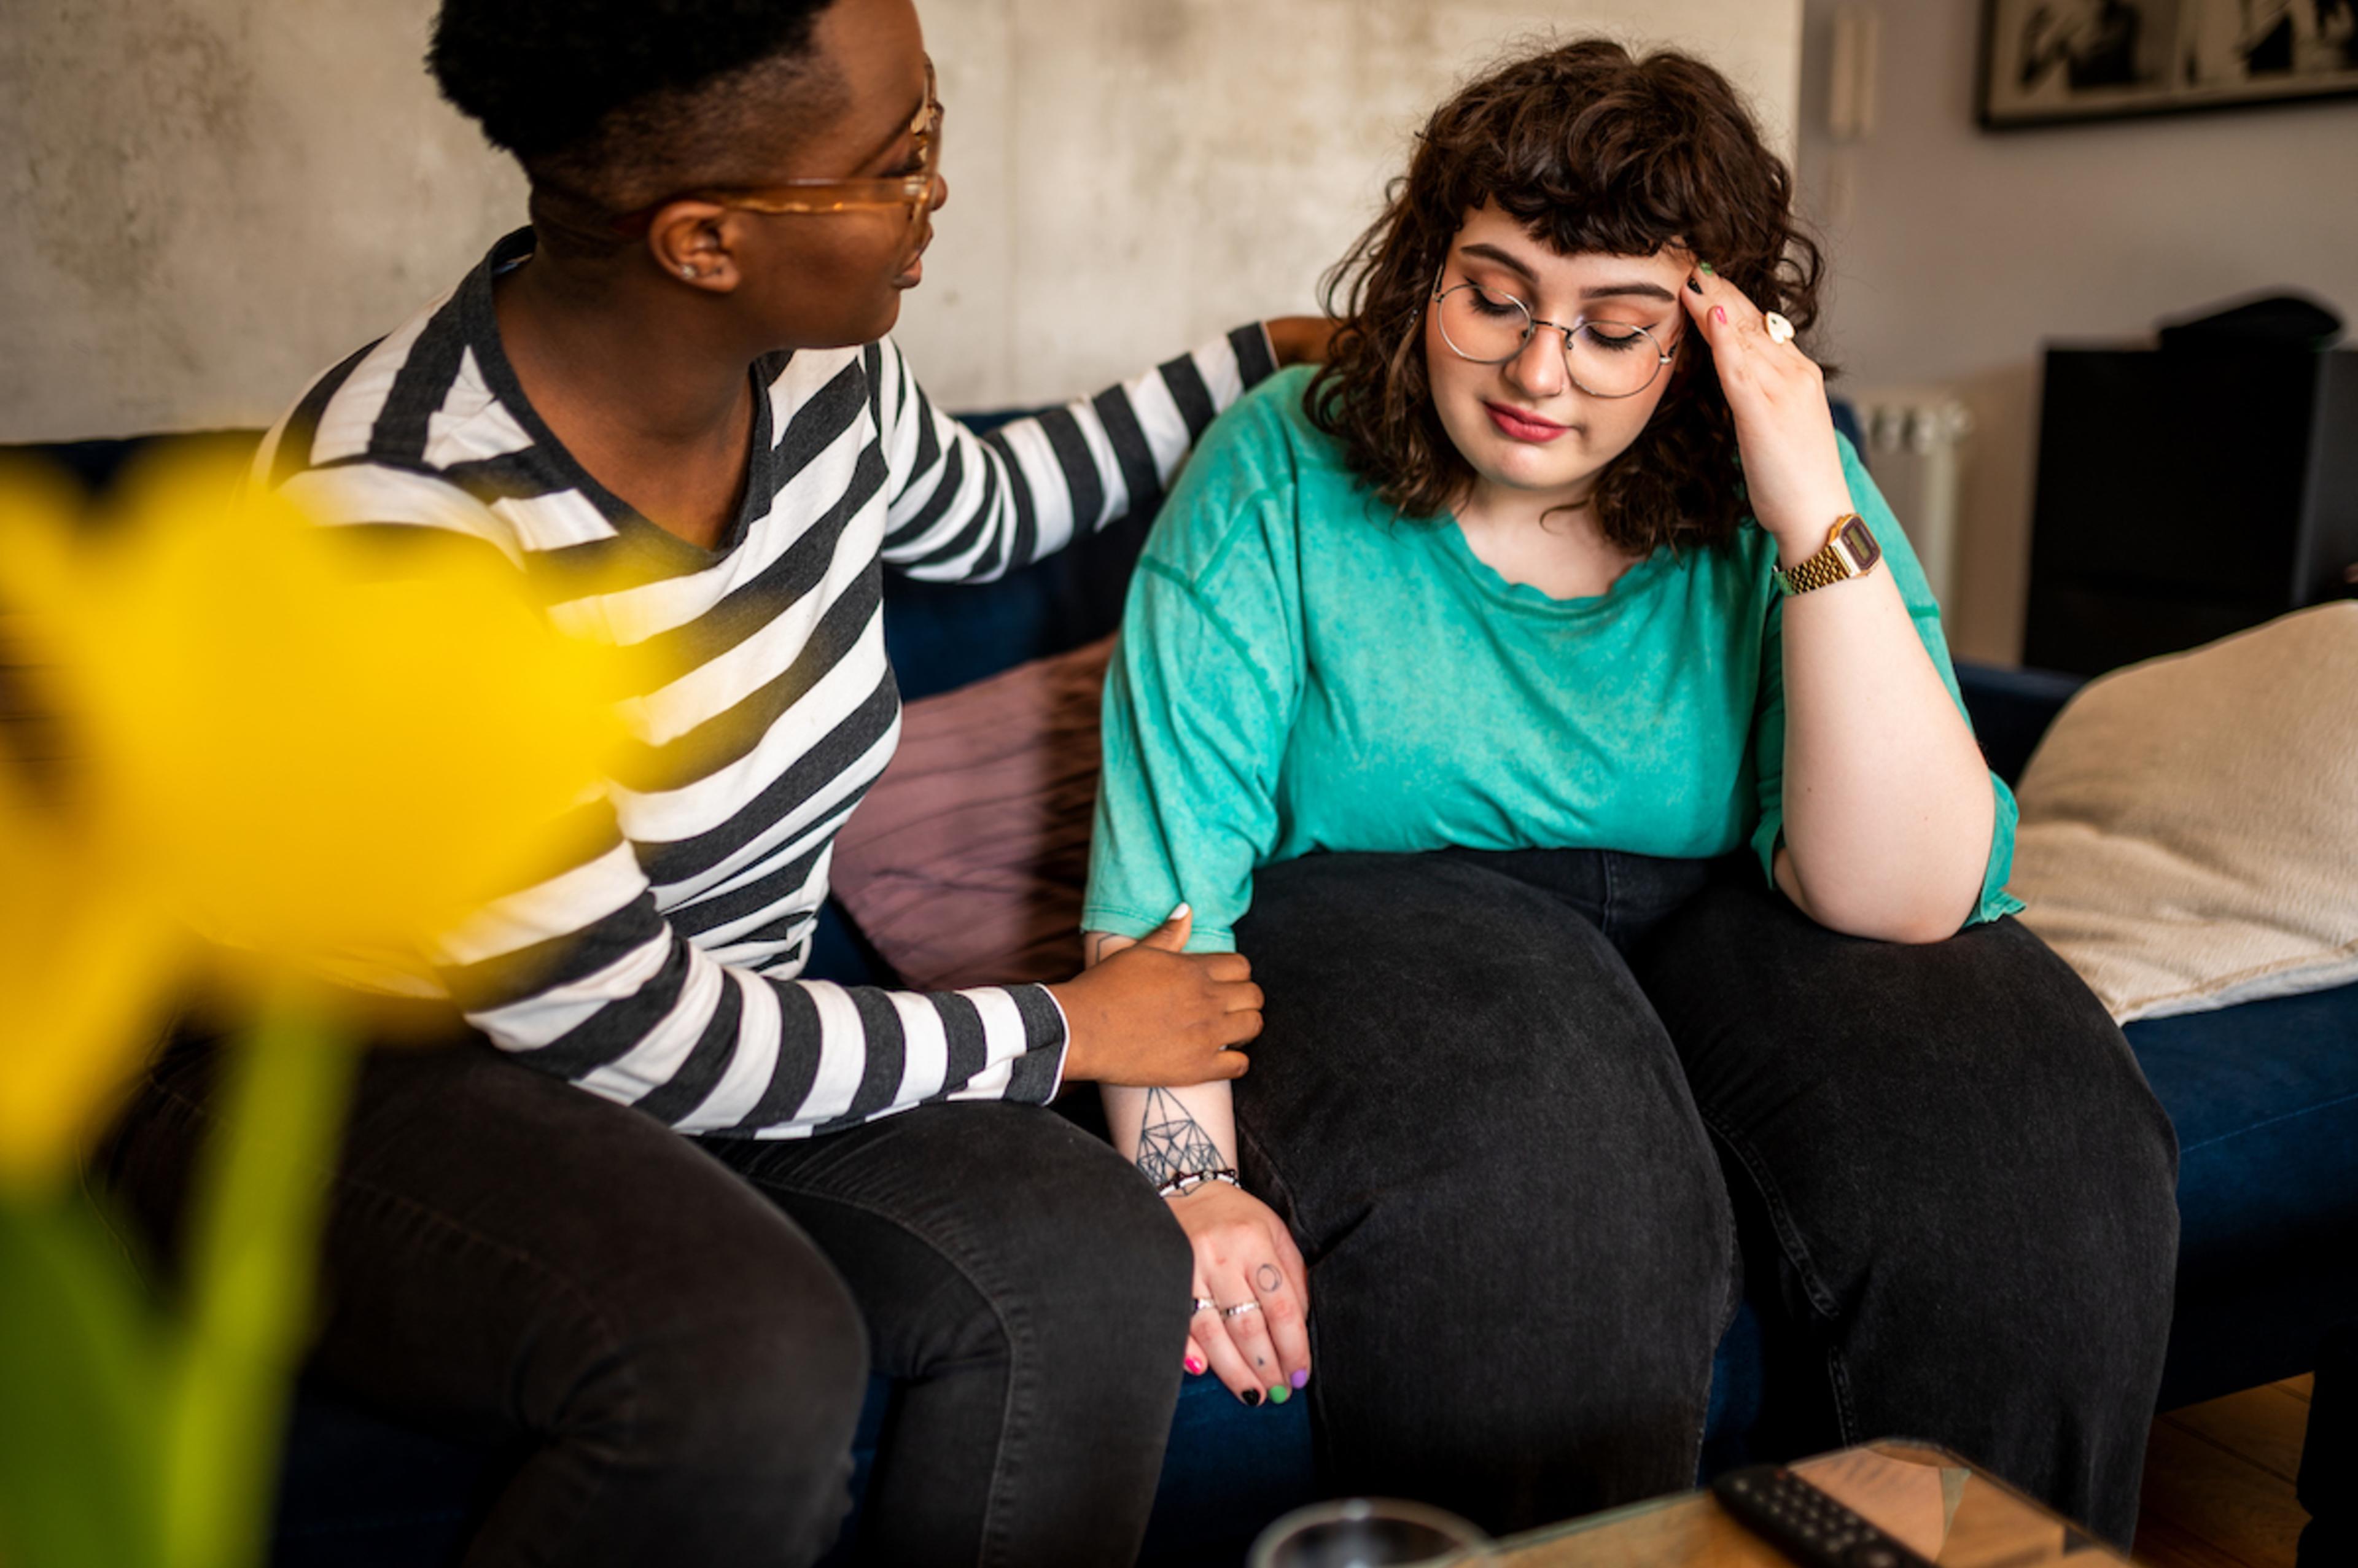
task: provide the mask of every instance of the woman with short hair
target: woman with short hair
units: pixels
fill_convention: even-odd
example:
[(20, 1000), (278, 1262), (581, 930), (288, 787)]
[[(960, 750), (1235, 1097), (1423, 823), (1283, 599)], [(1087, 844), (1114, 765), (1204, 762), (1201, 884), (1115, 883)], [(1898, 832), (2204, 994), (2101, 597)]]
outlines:
[[(832, 838), (893, 753), (901, 706), (881, 639), (880, 570), (954, 582), (995, 579), (1153, 498), (1217, 409), (1321, 337), (1315, 322), (1245, 328), (1120, 387), (979, 440), (932, 406), (888, 336), (943, 205), (943, 110), (910, 0), (446, 0), (430, 56), (438, 83), (529, 175), (533, 226), (503, 238), (453, 291), (324, 375), (265, 441), (255, 475), (333, 526), (477, 538), (515, 564), (557, 625), (648, 654), (622, 708), (632, 741), (602, 795), (581, 808), (582, 858), (409, 956), (366, 955), (381, 989), (455, 1002), (453, 1049), (375, 1053), (364, 1068), (330, 1206), (319, 1373), (345, 1392), (427, 1424), (528, 1439), (534, 1447), (472, 1536), (468, 1563), (806, 1563), (835, 1541), (871, 1368), (897, 1382), (865, 1498), (860, 1552), (886, 1563), (1097, 1564), (1129, 1560), (1142, 1536), (1175, 1400), (1187, 1268), (1184, 1238), (1125, 1162), (1041, 1106), (1066, 1077), (1179, 1083), (1239, 1072), (1260, 1002), (1241, 958), (1181, 957), (1182, 919), (1140, 959), (1063, 983), (920, 995), (802, 979), (827, 891)], [(111, 1147), (112, 1180), (164, 1238), (208, 1116), (214, 1053), (192, 1037), (172, 1049)]]

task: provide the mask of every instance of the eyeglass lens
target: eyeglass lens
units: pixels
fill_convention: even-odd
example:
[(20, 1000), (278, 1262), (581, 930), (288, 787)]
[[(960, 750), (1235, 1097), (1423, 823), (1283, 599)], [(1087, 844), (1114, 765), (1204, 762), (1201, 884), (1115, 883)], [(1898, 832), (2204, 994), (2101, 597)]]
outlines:
[(913, 226), (921, 225), (932, 210), (933, 200), (940, 178), (944, 115), (938, 101), (932, 101), (929, 104), (920, 151), (923, 173), (925, 177), (924, 196), (916, 204), (913, 216)]
[(913, 232), (922, 229), (931, 211), (940, 175), (945, 112), (939, 96), (936, 69), (930, 58), (926, 60), (925, 102), (914, 128), (923, 183), (923, 196), (913, 204), (910, 222)]
[[(1654, 338), (1644, 329), (1628, 323), (1584, 322), (1567, 331), (1551, 325), (1545, 330), (1563, 339), (1569, 374), (1580, 390), (1599, 397), (1624, 397), (1644, 391), (1660, 372), (1663, 355)], [(1458, 356), (1479, 363), (1500, 363), (1516, 357), (1535, 328), (1528, 308), (1512, 297), (1468, 282), (1444, 290), (1435, 308), (1443, 336)]]

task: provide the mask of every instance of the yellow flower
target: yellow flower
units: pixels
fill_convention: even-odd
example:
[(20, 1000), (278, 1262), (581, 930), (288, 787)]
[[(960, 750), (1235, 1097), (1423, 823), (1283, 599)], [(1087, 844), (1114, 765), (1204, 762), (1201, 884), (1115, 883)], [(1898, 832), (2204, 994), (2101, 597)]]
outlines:
[(175, 971), (179, 950), (173, 929), (129, 881), (109, 873), (100, 849), (35, 812), (17, 782), (0, 767), (0, 1186), (25, 1187), (65, 1170), (91, 1122), (103, 1113), (150, 1044), (146, 1016), (157, 986)]
[[(19, 482), (0, 498), (0, 652), (57, 735), (62, 757), (31, 777), (0, 777), (0, 1183), (23, 1183), (59, 1170), (137, 1063), (143, 1012), (173, 980), (176, 926), (272, 965), (308, 970), (376, 954), (407, 956), (484, 902), (562, 864), (559, 826), (592, 791), (621, 728), (604, 697), (607, 656), (556, 633), (522, 595), (521, 575), (483, 545), (429, 535), (396, 541), (311, 525), (283, 502), (240, 492), (233, 466), (187, 460), (148, 473), (119, 522), (76, 533), (64, 508)], [(0, 773), (24, 772), (0, 735)]]

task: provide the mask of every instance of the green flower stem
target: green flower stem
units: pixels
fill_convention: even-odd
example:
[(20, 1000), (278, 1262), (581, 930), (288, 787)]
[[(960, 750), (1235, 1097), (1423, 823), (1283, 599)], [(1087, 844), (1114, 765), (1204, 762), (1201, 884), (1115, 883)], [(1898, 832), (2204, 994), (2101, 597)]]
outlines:
[(146, 1568), (157, 1562), (157, 1477), (159, 1472), (156, 1409), (161, 1325), (115, 1241), (80, 1193), (69, 1186), (62, 1192), (0, 1193), (0, 1562), (11, 1568)]
[(251, 1032), (223, 1061), (222, 1122), (204, 1152), (195, 1185), (186, 1331), (167, 1409), (163, 1530), (168, 1568), (248, 1568), (264, 1561), (266, 1527), (292, 1376), (309, 1336), (318, 1240), (328, 1185), (357, 1060), (352, 1042), (295, 992), (274, 997)]

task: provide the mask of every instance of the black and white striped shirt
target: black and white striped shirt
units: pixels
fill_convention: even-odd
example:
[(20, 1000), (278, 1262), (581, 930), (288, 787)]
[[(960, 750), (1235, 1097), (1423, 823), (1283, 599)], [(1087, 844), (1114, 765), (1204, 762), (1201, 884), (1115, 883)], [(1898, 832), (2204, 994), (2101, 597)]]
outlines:
[(910, 994), (797, 979), (827, 889), (833, 838), (894, 752), (901, 709), (879, 620), (882, 566), (935, 581), (986, 581), (1025, 565), (1155, 496), (1217, 410), (1274, 368), (1265, 333), (1251, 326), (1098, 396), (979, 438), (931, 406), (892, 342), (763, 358), (746, 495), (731, 530), (708, 552), (665, 532), (597, 483), (535, 415), (500, 347), (492, 278), (531, 252), (529, 230), (503, 238), (453, 293), (321, 378), (265, 441), (254, 471), (329, 524), (450, 529), (490, 543), (520, 567), (557, 625), (662, 654), (663, 682), (622, 705), (632, 743), (595, 808), (603, 849), (560, 875), (491, 904), (387, 985), (448, 994), (499, 1047), (581, 1087), (695, 1133), (785, 1138), (829, 1131), (933, 1100), (1050, 1098), (1060, 1080), (1066, 1029), (1054, 998), (1037, 985)]

